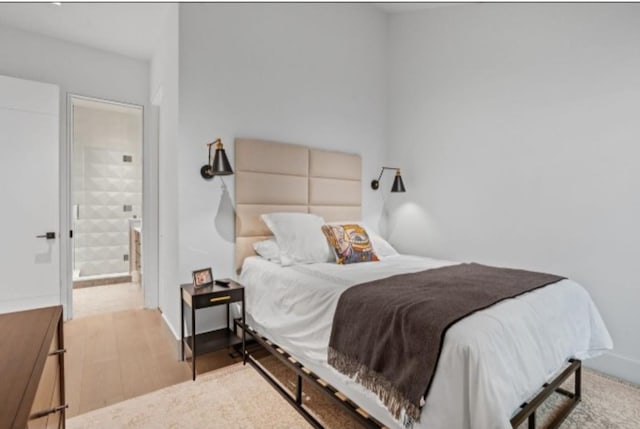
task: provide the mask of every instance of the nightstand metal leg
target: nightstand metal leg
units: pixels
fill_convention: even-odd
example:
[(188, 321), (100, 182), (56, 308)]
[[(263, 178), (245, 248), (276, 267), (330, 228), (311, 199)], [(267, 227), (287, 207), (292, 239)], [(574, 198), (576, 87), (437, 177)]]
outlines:
[(192, 324), (191, 329), (191, 338), (192, 360), (192, 378), (195, 382), (196, 374), (196, 357), (197, 353), (196, 348), (196, 335), (195, 310), (192, 305), (191, 311), (191, 315), (192, 315), (191, 319)]
[(185, 357), (184, 348), (184, 322), (185, 324), (184, 317), (184, 306), (185, 304), (182, 295), (182, 289), (180, 289), (180, 301), (181, 305), (180, 310), (181, 308), (180, 319), (181, 334), (180, 345), (180, 361), (184, 361)]
[(245, 309), (245, 298), (243, 293), (242, 302), (242, 347), (243, 365), (246, 365), (247, 361), (246, 348), (246, 331), (245, 326), (246, 328)]
[(299, 374), (297, 377), (297, 381), (296, 400), (296, 404), (299, 406), (303, 405), (302, 404), (302, 382), (303, 382), (302, 378)]

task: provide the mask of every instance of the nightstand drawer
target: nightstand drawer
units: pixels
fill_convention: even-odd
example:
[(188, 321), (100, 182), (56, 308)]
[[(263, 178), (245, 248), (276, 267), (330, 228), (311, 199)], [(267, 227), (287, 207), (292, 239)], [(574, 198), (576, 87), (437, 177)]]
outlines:
[(197, 308), (201, 308), (219, 305), (234, 302), (241, 301), (243, 296), (243, 289), (231, 289), (222, 291), (205, 295), (193, 297), (194, 307)]

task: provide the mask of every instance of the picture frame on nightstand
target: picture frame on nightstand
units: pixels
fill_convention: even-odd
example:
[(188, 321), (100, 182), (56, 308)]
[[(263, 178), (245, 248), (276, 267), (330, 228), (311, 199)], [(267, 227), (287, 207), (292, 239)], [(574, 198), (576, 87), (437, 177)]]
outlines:
[(192, 272), (193, 280), (193, 286), (198, 289), (214, 285), (213, 273), (211, 268), (204, 268), (202, 269), (196, 270)]

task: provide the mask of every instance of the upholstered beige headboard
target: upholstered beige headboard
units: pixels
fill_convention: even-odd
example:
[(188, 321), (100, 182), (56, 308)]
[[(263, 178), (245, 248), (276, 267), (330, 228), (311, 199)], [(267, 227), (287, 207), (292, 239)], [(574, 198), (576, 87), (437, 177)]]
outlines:
[(346, 220), (359, 220), (361, 215), (361, 159), (359, 155), (314, 149), (299, 145), (252, 139), (235, 139), (235, 191), (236, 215), (235, 267), (238, 273), (245, 258), (255, 254), (252, 243), (272, 235), (260, 218), (260, 214), (275, 212), (294, 212), (313, 213), (323, 216), (327, 222)]

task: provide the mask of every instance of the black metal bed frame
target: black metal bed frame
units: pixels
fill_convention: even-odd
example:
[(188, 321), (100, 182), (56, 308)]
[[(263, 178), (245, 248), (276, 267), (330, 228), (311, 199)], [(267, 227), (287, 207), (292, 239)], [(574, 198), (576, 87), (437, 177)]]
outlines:
[[(389, 429), (341, 392), (325, 381), (303, 365), (282, 348), (272, 342), (247, 325), (243, 323), (241, 319), (234, 319), (235, 327), (241, 329), (267, 351), (279, 361), (296, 374), (297, 379), (295, 396), (279, 383), (258, 360), (251, 355), (243, 342), (242, 355), (244, 364), (248, 363), (254, 368), (314, 427), (320, 429), (325, 428), (305, 407), (302, 400), (303, 381), (308, 381), (350, 414), (357, 421), (366, 428), (377, 429)], [(546, 429), (557, 429), (581, 400), (581, 361), (577, 359), (570, 359), (563, 371), (548, 383), (544, 384), (539, 392), (532, 398), (520, 406), (520, 411), (513, 416), (510, 421), (513, 428), (520, 426), (523, 422), (528, 421), (528, 429), (536, 429), (536, 412), (539, 406), (543, 404), (548, 397), (555, 392), (567, 397), (571, 400), (563, 407), (548, 425)], [(574, 377), (574, 393), (560, 387), (573, 373)]]

